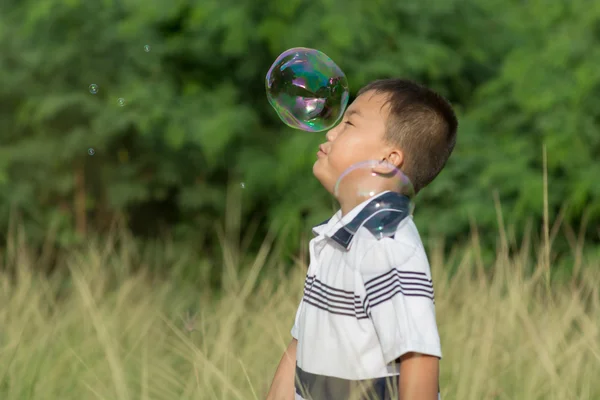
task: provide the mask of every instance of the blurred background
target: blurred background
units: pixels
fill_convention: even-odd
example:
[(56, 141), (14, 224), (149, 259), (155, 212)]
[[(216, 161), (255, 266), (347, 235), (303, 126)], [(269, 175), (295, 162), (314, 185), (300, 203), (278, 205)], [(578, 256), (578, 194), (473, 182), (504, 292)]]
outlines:
[[(312, 1), (240, 0), (101, 0), (3, 0), (0, 4), (0, 233), (5, 244), (11, 228), (20, 226), (29, 246), (40, 249), (49, 246), (59, 253), (82, 246), (89, 238), (107, 235), (117, 220), (138, 243), (152, 245), (167, 238), (190, 254), (190, 275), (199, 268), (198, 260), (220, 259), (220, 231), (250, 232), (244, 246), (254, 252), (272, 228), (281, 236), (283, 256), (292, 259), (302, 253), (311, 226), (329, 217), (336, 207), (312, 175), (311, 168), (324, 134), (295, 131), (283, 125), (265, 99), (264, 74), (278, 55), (289, 48), (303, 46), (324, 51), (346, 72), (353, 96), (369, 80), (406, 76), (438, 90), (454, 104), (461, 120), (456, 149), (443, 173), (416, 199), (415, 218), (427, 245), (443, 239), (447, 249), (468, 242), (475, 228), (487, 255), (494, 256), (499, 230), (506, 234), (509, 248), (529, 236), (538, 243), (546, 209), (550, 225), (560, 219), (559, 234), (553, 247), (553, 259), (569, 268), (569, 238), (584, 234), (589, 244), (600, 244), (600, 9), (600, 3), (581, 0), (422, 0), (417, 2), (338, 0)], [(544, 166), (547, 172), (547, 209), (544, 200)], [(598, 246), (587, 246), (585, 251), (598, 254)], [(219, 286), (219, 271), (209, 279)], [(98, 86), (97, 94), (89, 93), (92, 83)], [(161, 268), (170, 268), (167, 256)]]

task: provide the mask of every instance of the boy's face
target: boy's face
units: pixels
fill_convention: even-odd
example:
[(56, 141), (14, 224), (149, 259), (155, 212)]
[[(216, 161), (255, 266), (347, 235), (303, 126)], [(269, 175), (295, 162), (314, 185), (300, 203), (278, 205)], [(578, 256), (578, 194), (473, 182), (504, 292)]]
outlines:
[(327, 141), (321, 145), (317, 154), (318, 158), (313, 167), (313, 174), (329, 192), (333, 193), (336, 182), (343, 172), (356, 163), (371, 160), (382, 160), (387, 159), (397, 165), (401, 160), (402, 156), (400, 152), (390, 147), (384, 140), (387, 116), (386, 95), (370, 91), (360, 95), (347, 109), (341, 122), (334, 128), (327, 132), (326, 137)]

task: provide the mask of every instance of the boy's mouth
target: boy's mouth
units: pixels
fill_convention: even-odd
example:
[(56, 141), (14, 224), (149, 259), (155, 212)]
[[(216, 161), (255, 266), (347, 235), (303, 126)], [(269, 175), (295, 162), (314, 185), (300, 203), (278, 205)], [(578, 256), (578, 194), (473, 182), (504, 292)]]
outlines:
[(320, 145), (318, 150), (317, 155), (326, 155), (327, 153), (324, 148), (323, 145)]

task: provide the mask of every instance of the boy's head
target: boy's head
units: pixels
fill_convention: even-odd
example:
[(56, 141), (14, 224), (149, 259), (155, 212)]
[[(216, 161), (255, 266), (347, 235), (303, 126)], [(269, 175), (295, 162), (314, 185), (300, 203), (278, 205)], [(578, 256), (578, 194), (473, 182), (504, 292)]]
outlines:
[(321, 145), (317, 160), (313, 167), (314, 174), (327, 190), (333, 192), (336, 181), (345, 170), (356, 163), (371, 160), (386, 161), (398, 167), (411, 181), (416, 193), (429, 184), (441, 172), (455, 145), (458, 122), (449, 102), (433, 91), (409, 80), (387, 79), (372, 82), (360, 90), (356, 99), (347, 109), (341, 123), (326, 133), (327, 142)]

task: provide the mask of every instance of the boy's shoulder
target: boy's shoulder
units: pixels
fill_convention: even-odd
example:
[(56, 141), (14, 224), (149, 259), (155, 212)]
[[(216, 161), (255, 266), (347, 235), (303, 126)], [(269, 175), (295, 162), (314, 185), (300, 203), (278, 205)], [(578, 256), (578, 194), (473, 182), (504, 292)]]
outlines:
[(360, 261), (357, 266), (360, 271), (367, 274), (374, 273), (382, 273), (393, 269), (405, 271), (410, 271), (430, 275), (430, 270), (427, 256), (417, 228), (412, 218), (409, 215), (392, 235), (379, 238), (375, 236), (367, 230), (363, 230), (356, 236), (353, 246), (356, 245), (356, 251), (360, 252)]
[(354, 240), (354, 244), (358, 244), (363, 253), (372, 252), (381, 252), (392, 253), (397, 255), (401, 254), (409, 258), (417, 252), (422, 251), (424, 247), (416, 225), (412, 217), (408, 216), (397, 229), (385, 235), (380, 235), (374, 234), (367, 229), (363, 229), (356, 236)]

